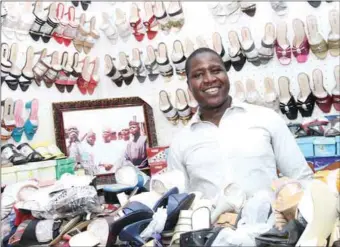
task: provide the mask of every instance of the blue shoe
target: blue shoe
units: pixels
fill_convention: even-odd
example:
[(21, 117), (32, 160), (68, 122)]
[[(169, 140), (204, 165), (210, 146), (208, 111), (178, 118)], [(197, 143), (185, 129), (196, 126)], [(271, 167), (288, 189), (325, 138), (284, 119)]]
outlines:
[(39, 103), (37, 99), (33, 99), (32, 101), (28, 102), (25, 104), (25, 108), (30, 110), (29, 118), (26, 121), (24, 125), (24, 131), (28, 140), (32, 140), (38, 128), (38, 111)]
[(127, 226), (120, 232), (119, 236), (119, 240), (128, 242), (132, 244), (132, 246), (141, 246), (147, 243), (143, 240), (140, 235), (142, 231), (144, 231), (147, 226), (149, 225), (152, 220), (152, 218), (151, 218), (149, 219), (148, 219), (136, 222)]
[(153, 211), (157, 211), (158, 208), (162, 207), (166, 207), (168, 203), (168, 199), (170, 195), (177, 194), (179, 193), (179, 191), (177, 187), (175, 187), (169, 190), (164, 194), (163, 195), (158, 201), (153, 208)]

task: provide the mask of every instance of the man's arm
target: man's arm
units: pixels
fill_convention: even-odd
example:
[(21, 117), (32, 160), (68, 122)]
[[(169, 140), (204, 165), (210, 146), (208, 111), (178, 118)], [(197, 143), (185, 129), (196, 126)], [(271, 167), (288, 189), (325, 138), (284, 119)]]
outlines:
[(273, 114), (273, 126), (271, 126), (272, 136), (272, 143), (273, 149), (275, 156), (278, 170), (285, 176), (296, 179), (309, 179), (312, 177), (313, 173), (301, 151), (293, 135), (292, 135), (283, 119), (277, 114)]

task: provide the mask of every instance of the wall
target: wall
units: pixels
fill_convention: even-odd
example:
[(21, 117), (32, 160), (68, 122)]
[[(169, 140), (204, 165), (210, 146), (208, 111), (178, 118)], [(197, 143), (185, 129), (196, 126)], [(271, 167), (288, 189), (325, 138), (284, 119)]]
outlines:
[[(307, 14), (317, 15), (320, 32), (326, 40), (330, 29), (328, 18), (328, 12), (333, 8), (339, 8), (338, 3), (329, 3), (323, 2), (319, 8), (313, 8), (305, 1), (302, 2), (288, 2), (288, 15), (281, 18), (272, 10), (269, 2), (263, 2), (257, 3), (256, 15), (252, 18), (243, 13), (237, 23), (218, 24), (212, 17), (209, 11), (207, 2), (186, 2), (182, 3), (185, 16), (185, 24), (182, 30), (177, 34), (171, 33), (166, 36), (160, 32), (154, 40), (150, 41), (146, 38), (140, 43), (136, 41), (132, 35), (126, 43), (119, 39), (117, 45), (112, 45), (101, 31), (101, 37), (90, 53), (92, 57), (96, 56), (100, 57), (100, 83), (92, 96), (82, 95), (76, 87), (72, 93), (60, 93), (55, 87), (47, 89), (43, 82), (40, 88), (32, 84), (27, 92), (23, 92), (19, 89), (15, 91), (8, 89), (7, 85), (3, 85), (1, 89), (2, 98), (11, 97), (15, 100), (20, 99), (27, 101), (33, 98), (39, 99), (40, 103), (39, 117), (40, 121), (38, 131), (33, 141), (55, 141), (54, 128), (51, 103), (65, 101), (89, 100), (107, 98), (138, 96), (150, 104), (153, 108), (159, 145), (168, 145), (174, 133), (182, 128), (181, 124), (176, 127), (172, 126), (158, 109), (158, 94), (161, 89), (169, 91), (174, 102), (176, 88), (187, 88), (186, 82), (178, 80), (175, 75), (171, 82), (164, 82), (160, 76), (157, 81), (151, 82), (147, 80), (143, 85), (135, 79), (131, 85), (118, 88), (104, 74), (104, 65), (103, 58), (106, 53), (116, 56), (120, 50), (130, 55), (133, 47), (140, 48), (145, 53), (146, 46), (150, 44), (156, 47), (161, 40), (167, 44), (169, 52), (171, 54), (173, 41), (179, 39), (183, 41), (188, 37), (195, 42), (197, 36), (202, 35), (211, 47), (211, 37), (213, 32), (218, 31), (221, 35), (225, 46), (228, 46), (228, 32), (235, 29), (240, 36), (240, 31), (243, 26), (249, 27), (256, 45), (259, 49), (264, 31), (265, 23), (270, 22), (277, 23), (280, 19), (286, 21), (288, 25), (288, 37), (291, 43), (293, 38), (292, 22), (293, 18), (299, 18), (305, 22)], [(263, 81), (266, 76), (274, 78), (277, 90), (277, 79), (281, 76), (287, 76), (291, 81), (291, 90), (294, 96), (298, 95), (297, 75), (301, 72), (305, 72), (311, 77), (313, 69), (319, 68), (323, 71), (325, 88), (330, 92), (335, 84), (333, 73), (333, 67), (339, 63), (339, 59), (329, 56), (324, 60), (319, 60), (311, 53), (308, 61), (304, 64), (298, 64), (294, 57), (291, 64), (287, 66), (282, 66), (275, 57), (267, 66), (256, 67), (248, 62), (240, 72), (236, 72), (231, 68), (229, 75), (231, 84), (239, 79), (244, 83), (249, 78), (255, 79), (259, 93), (263, 94)], [(104, 10), (114, 15), (114, 8), (119, 7), (128, 12), (128, 17), (131, 2), (119, 2), (115, 4), (93, 1), (86, 13), (87, 19), (94, 15), (97, 17), (97, 28), (101, 23), (101, 12)], [(57, 44), (53, 39), (47, 44), (40, 42), (34, 42), (30, 37), (24, 42), (20, 42), (20, 57), (24, 57), (27, 46), (32, 45), (36, 51), (46, 47), (50, 54), (53, 50), (75, 52), (73, 45), (67, 47)], [(8, 40), (2, 34), (2, 41), (11, 44), (16, 40)], [(320, 116), (321, 112), (316, 106), (313, 117)], [(80, 6), (76, 10), (77, 17), (81, 14), (82, 10)], [(143, 15), (144, 7), (142, 2), (138, 2)], [(22, 67), (25, 61), (18, 59), (18, 65)], [(72, 4), (68, 1), (65, 5)], [(26, 141), (25, 136), (21, 141)], [(303, 120), (299, 118), (297, 122)]]

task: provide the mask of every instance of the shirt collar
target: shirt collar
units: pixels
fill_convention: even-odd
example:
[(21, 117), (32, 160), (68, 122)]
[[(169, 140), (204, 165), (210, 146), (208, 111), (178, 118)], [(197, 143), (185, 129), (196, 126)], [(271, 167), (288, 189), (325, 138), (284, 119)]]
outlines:
[[(232, 102), (230, 107), (227, 109), (226, 110), (223, 116), (224, 117), (226, 112), (232, 109), (238, 108), (239, 109), (246, 111), (247, 109), (247, 105), (244, 103), (236, 99), (232, 98)], [(193, 116), (190, 122), (189, 121), (189, 126), (192, 127), (197, 124), (202, 122), (201, 117), (200, 119), (201, 112), (200, 114), (200, 109), (198, 108), (196, 113)]]

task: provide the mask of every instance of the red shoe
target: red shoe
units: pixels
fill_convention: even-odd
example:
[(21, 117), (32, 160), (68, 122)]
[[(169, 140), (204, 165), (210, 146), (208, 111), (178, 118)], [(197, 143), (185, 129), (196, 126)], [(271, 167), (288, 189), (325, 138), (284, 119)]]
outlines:
[(77, 85), (81, 93), (84, 95), (87, 93), (87, 88), (89, 83), (91, 79), (91, 75), (89, 72), (89, 57), (86, 57), (84, 60), (84, 64), (81, 75), (79, 77), (77, 81)]
[(67, 23), (63, 20), (64, 18), (64, 11), (65, 7), (63, 3), (58, 3), (56, 12), (56, 16), (59, 21), (59, 24), (52, 35), (54, 39), (55, 39), (57, 43), (62, 44), (64, 40), (63, 38), (63, 34), (65, 29), (67, 25)]
[(98, 84), (99, 80), (98, 70), (99, 66), (99, 59), (98, 57), (90, 64), (94, 64), (93, 70), (92, 71), (91, 78), (88, 84), (87, 89), (88, 92), (91, 96), (94, 92), (94, 91)]
[(338, 111), (340, 111), (340, 95), (334, 95), (333, 93), (332, 98), (332, 100), (334, 108)]
[(145, 11), (145, 15), (148, 20), (143, 23), (147, 30), (146, 31), (148, 39), (150, 40), (154, 39), (158, 32), (158, 31), (151, 30), (156, 27), (157, 27), (158, 23), (153, 11), (152, 3), (150, 2), (145, 2), (144, 5)]
[(316, 103), (322, 112), (327, 113), (329, 113), (331, 109), (332, 103), (332, 99), (331, 95), (327, 94), (327, 96), (322, 98), (320, 98), (316, 97)]
[(141, 42), (144, 38), (145, 34), (143, 29), (144, 29), (141, 18), (140, 19), (139, 11), (140, 11), (138, 7), (135, 3), (133, 3), (131, 8), (130, 21), (130, 25), (133, 29), (133, 34), (135, 37), (137, 41)]

